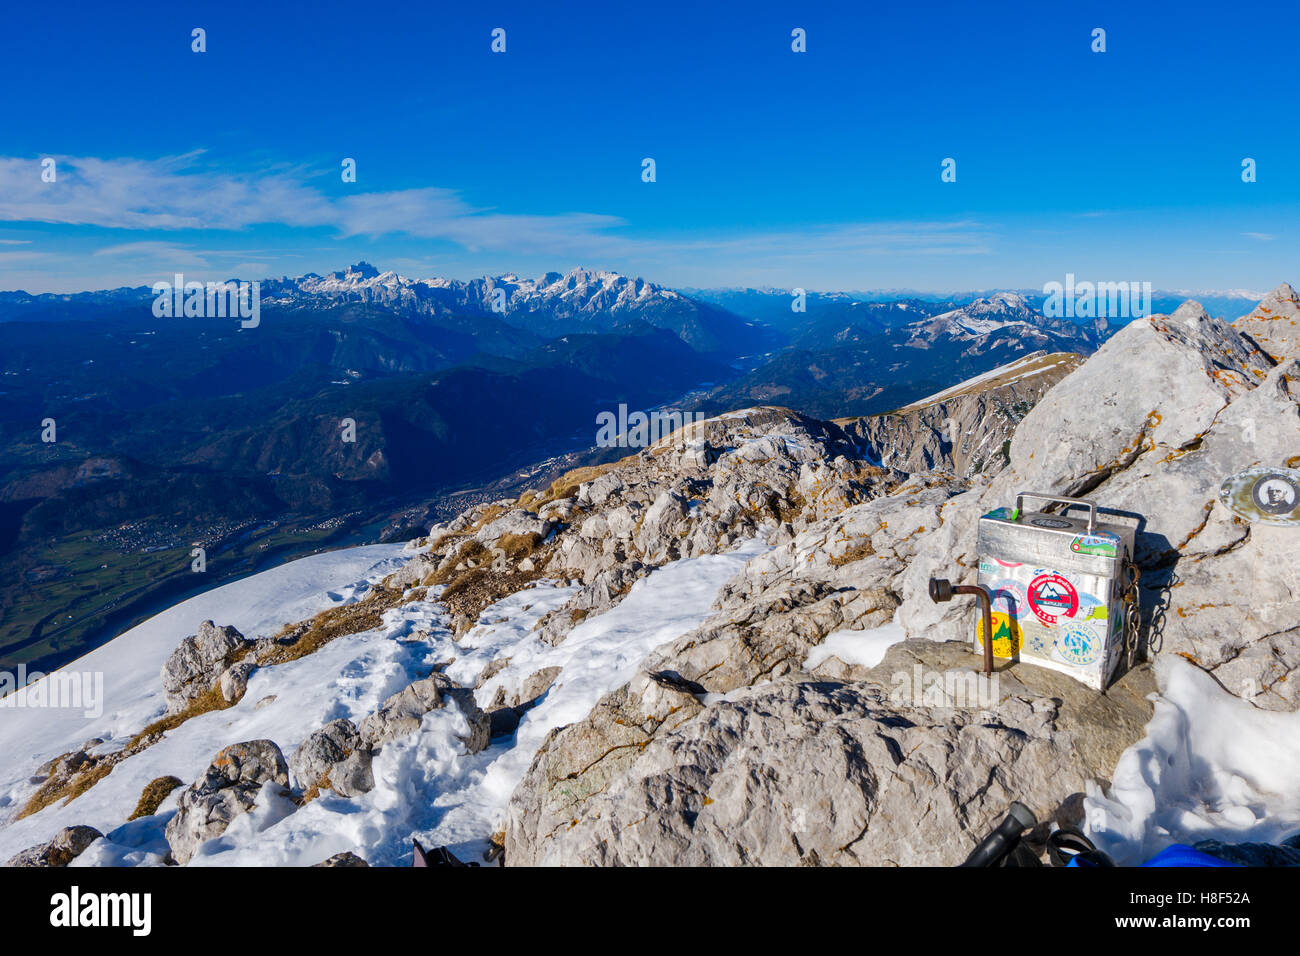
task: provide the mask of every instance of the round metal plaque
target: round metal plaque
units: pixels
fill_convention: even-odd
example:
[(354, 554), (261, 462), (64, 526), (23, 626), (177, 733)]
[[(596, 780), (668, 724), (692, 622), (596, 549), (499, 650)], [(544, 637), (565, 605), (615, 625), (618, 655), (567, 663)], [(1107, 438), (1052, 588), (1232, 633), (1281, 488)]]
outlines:
[(1249, 521), (1265, 524), (1287, 526), (1300, 526), (1300, 471), (1277, 467), (1254, 467), (1235, 474), (1224, 480), (1220, 489), (1220, 500), (1235, 514)]

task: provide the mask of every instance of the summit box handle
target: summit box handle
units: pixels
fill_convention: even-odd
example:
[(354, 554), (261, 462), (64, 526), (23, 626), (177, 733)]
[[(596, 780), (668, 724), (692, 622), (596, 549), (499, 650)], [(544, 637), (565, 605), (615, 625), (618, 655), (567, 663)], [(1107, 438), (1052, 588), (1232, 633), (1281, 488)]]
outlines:
[(1022, 492), (1017, 495), (1016, 502), (1016, 507), (1018, 515), (1023, 509), (1023, 499), (1032, 498), (1052, 502), (1083, 506), (1088, 509), (1088, 525), (1087, 529), (1089, 534), (1093, 533), (1095, 524), (1096, 512), (1096, 502), (1090, 499), (1075, 498), (1049, 494), (1026, 492)]

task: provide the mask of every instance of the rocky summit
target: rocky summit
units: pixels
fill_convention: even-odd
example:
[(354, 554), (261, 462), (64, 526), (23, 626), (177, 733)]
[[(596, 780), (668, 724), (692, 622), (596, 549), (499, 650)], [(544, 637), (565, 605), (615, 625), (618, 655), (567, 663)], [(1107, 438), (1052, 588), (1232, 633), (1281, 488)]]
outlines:
[[(1089, 808), (1122, 793), (1115, 776), (1151, 743), (1170, 689), (1191, 668), (1244, 720), (1288, 720), (1300, 707), (1300, 536), (1286, 523), (1252, 520), (1220, 495), (1225, 479), (1250, 468), (1300, 466), (1300, 349), (1285, 328), (1296, 298), (1285, 286), (1235, 324), (1211, 317), (1196, 302), (1125, 325), (1092, 355), (1034, 353), (887, 415), (821, 421), (777, 406), (752, 407), (693, 423), (620, 460), (566, 472), (547, 486), (469, 508), (408, 545), (398, 562), (311, 615), (252, 630), (206, 620), (174, 637), (139, 719), (46, 760), (20, 792), (16, 865), (63, 865), (76, 856), (99, 861), (263, 861), (346, 867), (400, 862), (412, 839), (480, 848), (505, 865), (956, 865), (1017, 800), (1040, 820), (1027, 845), (1040, 853), (1052, 825), (1102, 828)], [(1058, 671), (1002, 659), (989, 677), (972, 649), (974, 604), (931, 600), (929, 580), (977, 581), (976, 522), (1026, 492), (1096, 499), (1108, 520), (1133, 523), (1139, 643), (1103, 694)], [(116, 803), (87, 796), (121, 787), (140, 799), (130, 825)]]
[[(1008, 670), (993, 698), (962, 706), (943, 693), (933, 701), (899, 701), (893, 679), (913, 673), (971, 669), (969, 606), (933, 603), (926, 590), (931, 575), (971, 584), (976, 576), (975, 519), (1027, 490), (1094, 498), (1107, 508), (1140, 517), (1137, 544), (1145, 660), (1181, 656), (1210, 674), (1224, 690), (1264, 710), (1295, 711), (1300, 701), (1293, 673), (1300, 662), (1300, 540), (1293, 529), (1249, 523), (1218, 499), (1223, 478), (1252, 465), (1295, 466), (1300, 460), (1300, 365), (1295, 354), (1267, 354), (1240, 331), (1189, 302), (1172, 314), (1135, 321), (1053, 385), (1016, 425), (1003, 470), (959, 477), (937, 471), (880, 481), (876, 495), (777, 526), (767, 551), (724, 588), (709, 622), (649, 656), (639, 676), (602, 699), (585, 718), (557, 731), (543, 744), (510, 804), (505, 836), (510, 863), (789, 863), (955, 864), (1016, 798), (1045, 820), (1081, 823), (1081, 798), (1089, 782), (1105, 787), (1121, 753), (1142, 737), (1156, 686), (1149, 663), (1138, 663), (1102, 696), (1024, 662)], [(895, 617), (907, 639), (870, 669), (812, 652), (837, 631), (873, 628)]]

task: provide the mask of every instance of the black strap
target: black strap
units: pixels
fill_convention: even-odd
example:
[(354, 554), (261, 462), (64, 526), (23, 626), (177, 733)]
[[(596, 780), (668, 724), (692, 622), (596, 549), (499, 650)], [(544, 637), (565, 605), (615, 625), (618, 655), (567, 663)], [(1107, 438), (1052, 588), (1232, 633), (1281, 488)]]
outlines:
[(1098, 853), (1097, 849), (1090, 839), (1075, 827), (1061, 827), (1048, 835), (1047, 844), (1049, 858), (1053, 867), (1066, 867), (1075, 856)]

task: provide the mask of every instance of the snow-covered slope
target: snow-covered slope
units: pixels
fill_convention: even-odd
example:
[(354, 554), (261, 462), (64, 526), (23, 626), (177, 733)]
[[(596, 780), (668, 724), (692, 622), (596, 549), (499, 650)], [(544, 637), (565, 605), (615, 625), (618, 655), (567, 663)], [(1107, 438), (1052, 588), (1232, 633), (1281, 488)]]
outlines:
[[(309, 556), (211, 590), (167, 609), (61, 670), (103, 676), (103, 714), (97, 718), (86, 718), (84, 708), (22, 706), (43, 692), (39, 682), (13, 694), (0, 709), (0, 858), (7, 859), (15, 852), (52, 835), (60, 826), (82, 823), (114, 826), (131, 813), (149, 776), (143, 760), (133, 768), (129, 760), (94, 789), (109, 788), (80, 805), (75, 801), (65, 808), (53, 807), (18, 822), (12, 820), (36, 787), (28, 781), (39, 765), (98, 736), (106, 749), (115, 748), (165, 711), (159, 671), (182, 638), (195, 632), (200, 622), (210, 619), (235, 626), (246, 635), (266, 635), (333, 605), (354, 601), (374, 582), (403, 565), (410, 556), (401, 545), (374, 545)], [(165, 772), (192, 780), (216, 752), (180, 756), (172, 763), (167, 749), (158, 752)]]
[(219, 750), (235, 742), (274, 739), (287, 756), (318, 727), (341, 716), (358, 722), (390, 696), (449, 660), (448, 677), (470, 684), (495, 659), (511, 662), (476, 691), (483, 706), (503, 687), (511, 690), (540, 669), (564, 668), (541, 703), (524, 715), (515, 734), (495, 739), (489, 750), (466, 756), (455, 735), (466, 732), (465, 716), (453, 706), (428, 713), (418, 734), (386, 745), (374, 762), (375, 789), (352, 801), (327, 793), (301, 809), (268, 787), (254, 808), (204, 847), (193, 864), (312, 865), (340, 851), (356, 852), (374, 864), (397, 864), (409, 857), (412, 835), (431, 845), (449, 844), (462, 855), (477, 854), (498, 825), (508, 798), (551, 728), (582, 718), (600, 696), (625, 680), (650, 650), (687, 632), (707, 616), (720, 586), (767, 546), (751, 540), (731, 552), (675, 562), (636, 584), (617, 607), (574, 628), (563, 645), (543, 644), (532, 629), (536, 621), (568, 600), (576, 589), (545, 580), (484, 610), (480, 625), (455, 641), (436, 600), (413, 601), (386, 612), (382, 627), (339, 638), (304, 658), (255, 671), (243, 700), (229, 709), (192, 717), (152, 747), (123, 761), (86, 793), (65, 805), (53, 805), (20, 821), (12, 818), (35, 788), (26, 781), (40, 762), (76, 747), (92, 734), (114, 748), (164, 710), (157, 671), (176, 644), (206, 618), (235, 623), (246, 635), (266, 634), (334, 603), (349, 602), (412, 556), (397, 546), (362, 547), (309, 558), (215, 589), (159, 615), (70, 666), (104, 671), (110, 707), (100, 721), (83, 720), (76, 711), (0, 710), (0, 748), (19, 759), (7, 760), (0, 860), (52, 837), (62, 826), (90, 825), (106, 833), (74, 865), (160, 864), (169, 849), (163, 833), (181, 791), (174, 791), (155, 815), (125, 824), (147, 783), (168, 774), (187, 782), (199, 777)]
[(215, 588), (165, 610), (62, 669), (66, 672), (103, 674), (104, 682), (104, 714), (96, 719), (88, 718), (77, 708), (27, 708), (23, 703), (40, 692), (40, 683), (31, 684), (0, 705), (0, 751), (8, 758), (0, 772), (0, 787), (9, 787), (8, 773), (16, 762), (44, 761), (94, 736), (110, 740), (124, 732), (132, 734), (163, 709), (163, 693), (157, 677), (160, 669), (181, 638), (194, 632), (201, 621), (212, 619), (235, 626), (246, 635), (265, 635), (335, 604), (352, 601), (372, 583), (401, 566), (410, 556), (401, 545), (372, 545), (312, 555)]
[[(642, 659), (656, 647), (690, 631), (706, 617), (719, 588), (751, 558), (767, 549), (759, 542), (748, 542), (734, 552), (676, 562), (634, 585), (627, 597), (611, 611), (577, 626), (563, 644), (555, 647), (542, 643), (530, 628), (547, 612), (561, 605), (575, 590), (546, 582), (503, 600), (482, 613), (483, 622), (456, 643), (447, 629), (419, 619), (430, 635), (415, 649), (426, 665), (456, 657), (446, 673), (455, 680), (472, 683), (488, 663), (508, 657), (511, 663), (475, 692), (480, 705), (488, 705), (499, 687), (515, 688), (530, 675), (548, 666), (564, 668), (541, 702), (524, 715), (514, 735), (496, 739), (485, 752), (464, 756), (454, 737), (463, 730), (463, 718), (453, 707), (429, 713), (419, 733), (386, 746), (375, 762), (376, 790), (352, 800), (326, 795), (279, 822), (270, 811), (266, 830), (254, 814), (209, 844), (194, 862), (205, 865), (308, 865), (350, 849), (377, 866), (409, 862), (411, 837), (428, 846), (447, 845), (462, 859), (477, 859), (501, 821), (509, 798), (550, 730), (583, 718), (601, 696), (629, 679)], [(359, 646), (387, 645), (408, 623), (394, 619), (387, 634), (360, 635), (352, 641)], [(427, 605), (410, 613), (420, 617), (431, 609)], [(335, 685), (325, 683), (326, 698)], [(106, 855), (112, 848), (101, 840)]]

